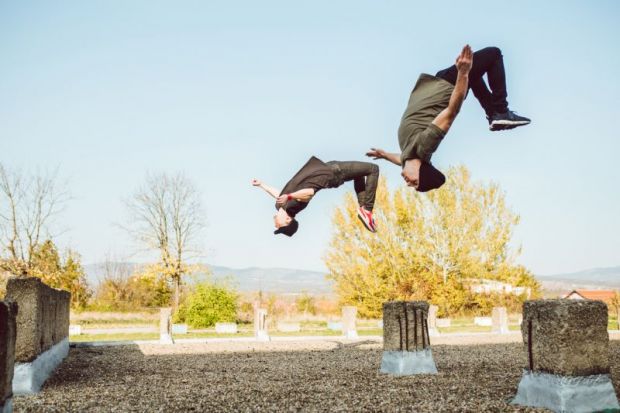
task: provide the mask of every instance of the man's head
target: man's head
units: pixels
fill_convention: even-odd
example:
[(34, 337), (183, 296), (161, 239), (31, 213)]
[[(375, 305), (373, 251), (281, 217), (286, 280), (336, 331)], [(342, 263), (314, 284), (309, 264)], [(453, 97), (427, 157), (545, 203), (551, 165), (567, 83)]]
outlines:
[(277, 213), (274, 216), (274, 222), (276, 229), (273, 234), (283, 234), (288, 236), (292, 236), (297, 230), (299, 225), (297, 221), (289, 215), (283, 208), (279, 208)]
[(411, 159), (406, 161), (401, 174), (407, 185), (414, 188), (420, 192), (426, 192), (441, 187), (445, 182), (445, 176), (440, 171), (433, 167), (430, 163), (422, 161), (419, 159)]
[(426, 192), (441, 187), (445, 182), (446, 178), (440, 171), (433, 167), (431, 163), (422, 162), (419, 172), (419, 181), (417, 191), (422, 192)]

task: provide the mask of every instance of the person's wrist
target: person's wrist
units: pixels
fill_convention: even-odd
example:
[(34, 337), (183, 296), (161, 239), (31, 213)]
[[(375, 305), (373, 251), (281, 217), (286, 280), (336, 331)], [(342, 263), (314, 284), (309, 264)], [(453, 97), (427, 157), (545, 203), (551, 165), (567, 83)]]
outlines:
[(286, 196), (289, 201), (293, 199), (292, 195), (291, 194), (287, 194)]

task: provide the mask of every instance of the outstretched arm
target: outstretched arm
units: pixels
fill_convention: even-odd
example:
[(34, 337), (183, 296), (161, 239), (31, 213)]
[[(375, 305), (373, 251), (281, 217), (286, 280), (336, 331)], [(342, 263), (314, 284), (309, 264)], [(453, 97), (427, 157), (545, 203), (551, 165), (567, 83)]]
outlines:
[(287, 200), (292, 199), (302, 202), (309, 202), (315, 194), (315, 190), (311, 188), (305, 188), (288, 194), (284, 194), (280, 195), (277, 199), (277, 204), (284, 204)]
[(472, 66), (473, 60), (473, 53), (470, 46), (466, 45), (462, 50), (456, 61), (456, 65), (458, 72), (457, 78), (454, 89), (451, 95), (448, 107), (438, 114), (439, 115), (431, 122), (443, 131), (447, 133), (452, 124), (459, 112), (466, 95), (468, 88), (468, 76)]
[(257, 179), (253, 179), (252, 182), (252, 186), (256, 186), (261, 188), (274, 198), (278, 198), (280, 194), (281, 191), (267, 185), (263, 183), (259, 180)]
[(379, 159), (385, 159), (397, 165), (401, 166), (401, 154), (397, 153), (388, 153), (382, 149), (376, 148), (371, 148), (366, 154), (366, 156), (371, 157), (376, 160)]

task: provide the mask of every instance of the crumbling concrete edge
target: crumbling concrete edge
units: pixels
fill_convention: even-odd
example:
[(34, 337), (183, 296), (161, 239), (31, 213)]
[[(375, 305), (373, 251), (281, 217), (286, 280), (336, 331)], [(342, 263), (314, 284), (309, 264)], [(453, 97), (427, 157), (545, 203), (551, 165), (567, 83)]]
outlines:
[(383, 373), (402, 376), (420, 374), (437, 374), (438, 372), (433, 358), (431, 348), (418, 351), (383, 351), (380, 373)]
[(606, 374), (583, 376), (564, 376), (524, 370), (522, 378), (519, 384), (516, 397), (512, 400), (511, 404), (533, 407), (542, 407), (558, 412), (579, 412), (600, 411), (608, 409), (620, 409), (610, 376)]
[(12, 413), (13, 411), (12, 398), (8, 398), (5, 402), (3, 406), (0, 407), (0, 413)]
[(175, 344), (175, 342), (171, 334), (160, 334), (159, 344)]
[(69, 353), (69, 339), (67, 337), (44, 352), (31, 362), (25, 363), (15, 362), (14, 375), (12, 385), (14, 394), (28, 394), (37, 393), (48, 378), (57, 367)]
[(267, 342), (271, 341), (271, 337), (269, 336), (268, 332), (263, 330), (260, 330), (255, 333), (255, 337), (254, 340), (256, 341), (263, 342)]
[(359, 336), (356, 330), (348, 330), (345, 335), (343, 335), (344, 338), (349, 340), (358, 339), (359, 337)]

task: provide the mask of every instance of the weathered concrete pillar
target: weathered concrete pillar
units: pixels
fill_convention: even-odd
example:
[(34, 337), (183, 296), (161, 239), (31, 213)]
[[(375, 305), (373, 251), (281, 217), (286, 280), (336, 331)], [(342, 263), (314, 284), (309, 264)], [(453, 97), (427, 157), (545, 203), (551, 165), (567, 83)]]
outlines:
[(505, 307), (494, 307), (492, 310), (492, 332), (499, 334), (509, 334), (508, 321), (508, 316), (507, 311)]
[(607, 331), (608, 315), (607, 306), (601, 301), (556, 299), (527, 301), (523, 304), (523, 319), (521, 329), (528, 361), (523, 374), (514, 403), (527, 406), (548, 408), (554, 411), (571, 412), (586, 412), (620, 408), (609, 374), (610, 370), (608, 355), (609, 336)]
[(353, 306), (342, 306), (342, 331), (344, 336), (348, 339), (353, 339), (358, 338), (356, 327), (356, 323), (357, 307)]
[(384, 348), (381, 366), (381, 372), (399, 375), (428, 374), (437, 373), (430, 346), (428, 323), (429, 304), (424, 301), (392, 301), (383, 304)]
[(434, 336), (439, 335), (439, 331), (437, 327), (437, 320), (438, 306), (434, 305), (430, 305), (429, 307), (428, 316), (428, 328), (429, 334), (430, 336)]
[(17, 303), (19, 309), (16, 319), (15, 363), (13, 381), (13, 394), (25, 394), (38, 392), (45, 381), (68, 354), (69, 350), (69, 315), (71, 294), (66, 291), (58, 290), (45, 285), (38, 277), (20, 277), (9, 279), (7, 286), (6, 299)]
[(16, 334), (16, 318), (18, 307), (17, 303), (0, 301), (0, 413), (12, 413), (12, 382), (14, 374), (15, 348)]
[(161, 344), (175, 344), (172, 335), (172, 308), (161, 308), (160, 311), (160, 340), (159, 340)]
[(267, 328), (267, 310), (259, 307), (258, 302), (255, 306), (254, 327), (255, 338), (259, 341), (269, 341), (270, 339)]

